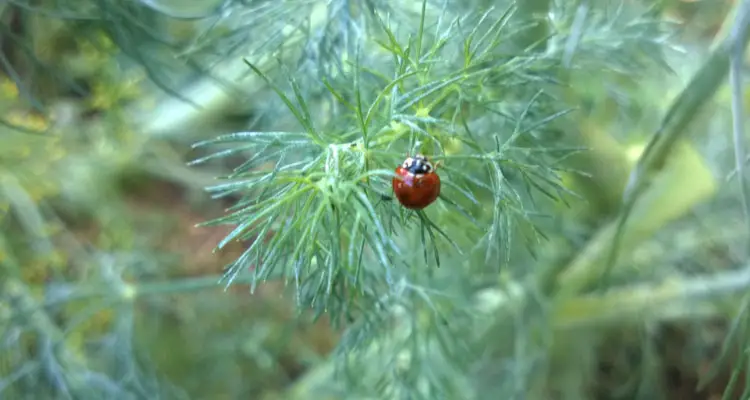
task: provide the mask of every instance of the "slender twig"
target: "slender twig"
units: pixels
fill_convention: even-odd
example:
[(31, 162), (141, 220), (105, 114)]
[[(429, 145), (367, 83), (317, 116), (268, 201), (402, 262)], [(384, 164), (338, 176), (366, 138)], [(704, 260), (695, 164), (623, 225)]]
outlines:
[[(750, 287), (750, 266), (722, 273), (657, 283), (640, 284), (611, 291), (605, 294), (585, 296), (566, 300), (558, 308), (556, 327), (570, 327), (600, 322), (608, 320), (621, 322), (629, 316), (648, 316), (660, 320), (705, 314), (715, 315), (718, 310), (715, 306), (714, 301), (741, 294)], [(580, 313), (581, 309), (591, 310), (591, 313)], [(571, 310), (571, 314), (566, 316), (565, 310)]]
[[(23, 307), (14, 308), (13, 315), (17, 317), (22, 317), (38, 311), (43, 311), (45, 307), (56, 306), (66, 303), (76, 301), (100, 300), (104, 298), (121, 303), (133, 301), (145, 297), (159, 295), (165, 295), (173, 293), (185, 293), (193, 291), (210, 290), (224, 290), (220, 283), (222, 276), (218, 275), (174, 279), (162, 282), (132, 283), (123, 283), (118, 290), (114, 290), (109, 286), (105, 285), (87, 286), (76, 287), (76, 290), (69, 295), (57, 300), (40, 303), (28, 303)], [(253, 276), (244, 276), (236, 279), (234, 284), (250, 284)]]

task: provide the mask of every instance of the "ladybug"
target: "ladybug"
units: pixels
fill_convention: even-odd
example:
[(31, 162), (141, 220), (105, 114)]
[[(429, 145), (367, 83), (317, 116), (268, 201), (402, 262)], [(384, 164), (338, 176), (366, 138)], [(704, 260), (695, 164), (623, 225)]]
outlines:
[(436, 168), (432, 164), (427, 157), (418, 154), (414, 157), (407, 157), (401, 166), (396, 168), (395, 172), (397, 176), (392, 179), (393, 190), (395, 195), (399, 201), (405, 208), (419, 210), (428, 206), (436, 200), (439, 195), (441, 184), (440, 179), (436, 172)]

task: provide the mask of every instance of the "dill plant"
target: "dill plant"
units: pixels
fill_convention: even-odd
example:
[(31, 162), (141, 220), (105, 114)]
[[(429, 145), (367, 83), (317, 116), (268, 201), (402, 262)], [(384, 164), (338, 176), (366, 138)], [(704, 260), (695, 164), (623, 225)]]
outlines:
[[(276, 129), (274, 123), (265, 124), (264, 129), (233, 133), (198, 143), (196, 149), (219, 148), (195, 160), (196, 164), (239, 154), (249, 154), (221, 183), (207, 189), (217, 198), (232, 196), (239, 199), (226, 216), (207, 224), (229, 224), (235, 228), (218, 246), (237, 240), (250, 241), (244, 254), (226, 268), (223, 280), (227, 286), (240, 280), (254, 286), (276, 278), (292, 284), (299, 310), (313, 309), (316, 317), (326, 314), (335, 323), (345, 322), (346, 329), (335, 356), (348, 384), (302, 384), (295, 394), (303, 397), (319, 391), (391, 398), (483, 398), (468, 374), (482, 359), (481, 337), (499, 328), (476, 314), (477, 303), (498, 301), (495, 295), (519, 302), (503, 312), (509, 323), (495, 338), (516, 349), (514, 364), (505, 366), (505, 378), (479, 387), (493, 387), (493, 396), (520, 396), (533, 384), (529, 374), (543, 363), (545, 291), (550, 288), (534, 280), (545, 271), (533, 268), (539, 249), (547, 245), (545, 231), (556, 229), (550, 211), (582, 198), (562, 184), (563, 174), (587, 176), (564, 162), (583, 149), (567, 125), (580, 97), (568, 88), (561, 62), (567, 58), (573, 72), (631, 77), (621, 69), (657, 64), (660, 39), (637, 35), (612, 43), (618, 23), (625, 29), (632, 20), (617, 11), (596, 8), (596, 18), (584, 32), (577, 31), (568, 3), (530, 2), (520, 8), (510, 2), (468, 12), (448, 3), (422, 1), (409, 18), (375, 7), (358, 10), (368, 22), (328, 61), (339, 68), (317, 70), (320, 83), (299, 84), (298, 73), (309, 73), (304, 64), (296, 71), (280, 62), (263, 70), (246, 58), (247, 66), (275, 91), (274, 107), (284, 107), (299, 129)], [(393, 169), (408, 154), (423, 153), (442, 163), (439, 169), (444, 188), (437, 203), (416, 213), (404, 209), (389, 195)], [(623, 53), (618, 57), (587, 65), (608, 52), (607, 45)], [(646, 14), (629, 16), (641, 20), (641, 27), (660, 28)], [(482, 289), (499, 285), (507, 294), (490, 294)]]
[[(243, 255), (227, 269), (225, 278), (228, 284), (239, 276), (251, 276), (253, 282), (281, 277), (294, 282), (299, 304), (338, 316), (354, 303), (358, 296), (372, 297), (359, 306), (365, 306), (391, 291), (412, 271), (440, 267), (440, 253), (453, 257), (482, 247), (487, 261), (496, 260), (500, 272), (511, 247), (510, 241), (519, 231), (532, 247), (541, 237), (533, 222), (535, 212), (526, 206), (532, 196), (544, 195), (556, 201), (565, 191), (559, 182), (559, 167), (552, 165), (571, 150), (554, 149), (554, 143), (538, 144), (532, 134), (571, 110), (549, 110), (554, 98), (538, 81), (551, 68), (548, 59), (504, 45), (524, 29), (524, 22), (513, 18), (514, 6), (465, 17), (454, 16), (444, 9), (431, 18), (424, 3), (416, 32), (388, 21), (381, 11), (370, 16), (376, 26), (358, 44), (342, 73), (322, 79), (328, 94), (318, 93), (313, 100), (303, 92), (292, 73), (282, 66), (282, 83), (276, 83), (248, 60), (249, 67), (272, 87), (302, 129), (298, 131), (254, 131), (233, 133), (195, 144), (199, 147), (231, 144), (226, 148), (196, 160), (195, 164), (241, 152), (253, 153), (221, 183), (208, 189), (216, 198), (234, 195), (240, 199), (227, 216), (210, 223), (228, 223), (236, 227), (218, 246), (233, 240), (254, 240)], [(390, 181), (394, 168), (406, 155), (420, 152), (442, 162), (440, 172), (445, 186), (438, 204), (424, 211), (408, 212), (390, 197)], [(499, 117), (484, 121), (482, 132), (477, 132), (476, 109), (494, 107)], [(492, 91), (515, 86), (524, 88), (496, 94)], [(421, 262), (413, 257), (414, 252), (425, 254)]]

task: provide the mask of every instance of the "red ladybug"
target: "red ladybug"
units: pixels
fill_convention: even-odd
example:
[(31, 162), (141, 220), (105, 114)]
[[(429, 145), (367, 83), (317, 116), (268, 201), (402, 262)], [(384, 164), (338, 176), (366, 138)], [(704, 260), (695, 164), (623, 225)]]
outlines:
[(424, 155), (417, 155), (414, 157), (407, 157), (403, 164), (395, 169), (396, 176), (392, 180), (393, 190), (398, 200), (405, 208), (417, 210), (425, 208), (436, 200), (439, 196), (441, 183), (439, 178), (431, 162)]

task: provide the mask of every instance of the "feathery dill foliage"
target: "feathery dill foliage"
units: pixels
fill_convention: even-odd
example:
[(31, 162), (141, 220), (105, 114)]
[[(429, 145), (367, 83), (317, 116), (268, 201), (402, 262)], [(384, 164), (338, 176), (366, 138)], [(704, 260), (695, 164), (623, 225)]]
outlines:
[[(382, 300), (383, 290), (391, 290), (412, 271), (440, 267), (441, 254), (455, 255), (483, 251), (487, 262), (500, 266), (511, 255), (512, 242), (519, 233), (530, 249), (542, 236), (527, 205), (539, 194), (558, 201), (564, 194), (554, 162), (566, 154), (536, 140), (532, 135), (570, 110), (545, 111), (555, 99), (545, 91), (544, 74), (554, 63), (544, 57), (512, 45), (514, 37), (527, 27), (523, 20), (514, 20), (515, 8), (511, 5), (469, 15), (452, 15), (448, 9), (423, 2), (416, 22), (405, 19), (396, 23), (378, 9), (368, 16), (372, 30), (360, 38), (338, 72), (330, 71), (320, 84), (330, 95), (311, 98), (286, 68), (281, 66), (281, 84), (248, 60), (249, 67), (272, 87), (302, 129), (298, 131), (264, 131), (238, 132), (200, 143), (196, 147), (230, 145), (193, 163), (244, 153), (252, 155), (221, 183), (208, 189), (217, 198), (232, 196), (240, 198), (227, 215), (208, 224), (230, 224), (236, 228), (218, 244), (219, 248), (234, 240), (250, 241), (245, 252), (225, 270), (227, 285), (241, 277), (253, 283), (280, 277), (294, 282), (299, 305), (350, 317)], [(421, 212), (408, 212), (390, 197), (392, 170), (409, 153), (422, 152), (443, 163), (439, 170), (445, 188), (436, 204)], [(411, 256), (415, 251), (424, 256), (419, 260)], [(465, 232), (459, 239), (450, 232)]]

